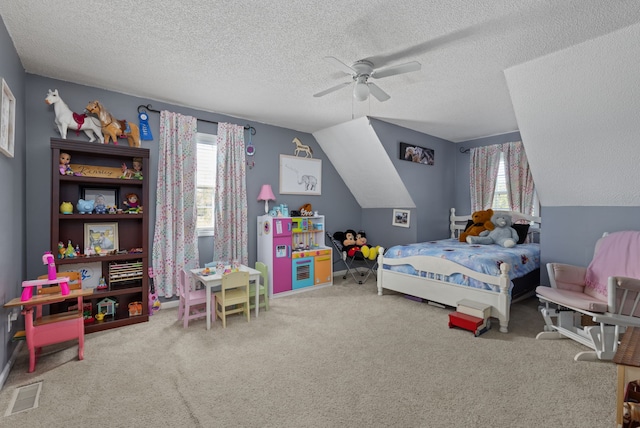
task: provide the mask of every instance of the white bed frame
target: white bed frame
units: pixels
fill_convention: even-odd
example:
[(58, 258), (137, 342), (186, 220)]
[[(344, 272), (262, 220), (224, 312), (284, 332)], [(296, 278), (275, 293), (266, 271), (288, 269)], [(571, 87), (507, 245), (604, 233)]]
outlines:
[[(477, 272), (448, 260), (432, 256), (415, 256), (391, 259), (384, 257), (384, 249), (380, 248), (378, 258), (377, 281), (378, 295), (383, 295), (383, 289), (391, 290), (451, 307), (457, 307), (458, 302), (463, 299), (468, 299), (491, 306), (491, 316), (499, 320), (501, 332), (507, 333), (509, 320), (511, 299), (508, 292), (510, 284), (508, 273), (510, 266), (504, 262), (500, 267), (501, 273), (499, 277)], [(496, 292), (447, 282), (442, 279), (455, 273), (459, 273), (483, 282), (497, 286), (500, 291)], [(451, 207), (450, 221), (451, 238), (456, 238), (465, 228), (470, 215), (460, 216), (455, 216), (455, 209)], [(529, 231), (529, 239), (535, 239), (535, 235), (540, 232), (541, 218), (510, 211), (514, 222), (518, 220), (524, 220), (533, 223)], [(404, 265), (409, 264), (422, 273), (426, 276), (419, 276), (383, 269), (382, 265)]]

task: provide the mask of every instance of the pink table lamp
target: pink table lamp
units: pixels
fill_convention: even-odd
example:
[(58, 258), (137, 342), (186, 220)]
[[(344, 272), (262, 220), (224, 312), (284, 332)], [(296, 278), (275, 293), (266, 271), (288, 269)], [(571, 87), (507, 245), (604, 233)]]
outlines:
[(262, 187), (260, 192), (257, 198), (258, 201), (264, 200), (265, 202), (265, 215), (269, 210), (268, 205), (268, 201), (270, 200), (274, 200), (276, 199), (272, 190), (271, 185), (265, 184)]

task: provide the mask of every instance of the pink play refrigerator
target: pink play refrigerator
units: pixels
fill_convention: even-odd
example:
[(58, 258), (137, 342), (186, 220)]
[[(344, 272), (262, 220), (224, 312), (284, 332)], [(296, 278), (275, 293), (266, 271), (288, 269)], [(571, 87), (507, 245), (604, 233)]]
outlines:
[(272, 217), (268, 215), (258, 216), (257, 232), (258, 230), (258, 237), (257, 260), (266, 264), (268, 268), (269, 280), (269, 296), (287, 291), (292, 291), (292, 227), (291, 218), (286, 218)]

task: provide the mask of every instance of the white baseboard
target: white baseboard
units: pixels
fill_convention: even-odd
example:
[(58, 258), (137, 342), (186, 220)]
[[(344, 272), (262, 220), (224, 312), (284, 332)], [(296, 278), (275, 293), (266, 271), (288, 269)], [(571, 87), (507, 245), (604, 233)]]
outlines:
[(173, 300), (169, 301), (166, 301), (161, 303), (161, 309), (166, 308), (166, 309), (173, 308), (177, 308), (179, 305), (179, 300)]
[(11, 356), (0, 375), (0, 389), (1, 391), (9, 375), (11, 369), (17, 358), (18, 354), (19, 354), (24, 343), (24, 341), (20, 341), (15, 348)]

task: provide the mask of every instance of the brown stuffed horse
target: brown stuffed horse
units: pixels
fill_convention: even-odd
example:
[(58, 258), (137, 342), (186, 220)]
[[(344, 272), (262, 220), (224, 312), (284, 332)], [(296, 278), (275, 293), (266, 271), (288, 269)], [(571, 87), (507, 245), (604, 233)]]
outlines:
[(108, 144), (111, 139), (116, 146), (118, 137), (126, 137), (130, 147), (140, 147), (141, 143), (139, 129), (136, 124), (122, 120), (115, 119), (103, 106), (100, 102), (96, 100), (89, 103), (86, 108), (86, 111), (97, 116), (101, 123), (104, 136), (104, 143)]

